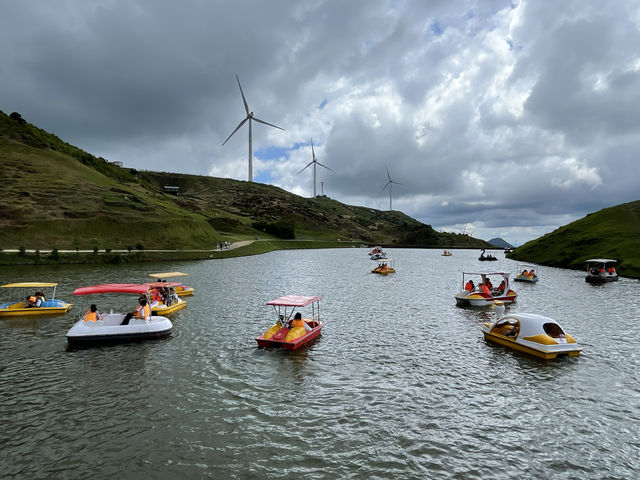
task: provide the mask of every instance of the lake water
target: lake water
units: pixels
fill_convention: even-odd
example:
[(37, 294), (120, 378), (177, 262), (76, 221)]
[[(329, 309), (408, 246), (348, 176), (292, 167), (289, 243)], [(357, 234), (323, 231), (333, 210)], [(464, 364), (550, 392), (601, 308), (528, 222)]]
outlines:
[[(0, 282), (58, 281), (57, 297), (75, 304), (69, 315), (50, 318), (0, 320), (0, 478), (49, 479), (163, 479), (186, 478), (254, 479), (418, 479), (433, 478), (488, 479), (527, 478), (580, 479), (637, 478), (640, 473), (640, 281), (627, 279), (597, 287), (585, 283), (583, 272), (537, 266), (540, 281), (535, 285), (514, 283), (519, 299), (509, 310), (536, 312), (554, 318), (585, 347), (580, 357), (543, 361), (484, 342), (479, 325), (493, 316), (490, 311), (457, 308), (453, 296), (461, 284), (461, 271), (515, 271), (516, 264), (499, 253), (497, 262), (478, 262), (478, 251), (454, 251), (452, 257), (443, 257), (440, 250), (389, 249), (398, 273), (384, 277), (369, 273), (374, 264), (363, 249), (278, 251), (259, 256), (211, 261), (92, 267), (0, 268)], [(162, 340), (68, 351), (65, 336), (83, 302), (70, 293), (77, 287), (99, 283), (148, 281), (147, 273), (176, 270), (189, 273), (183, 282), (197, 289), (186, 308), (173, 317), (174, 335)], [(264, 303), (283, 294), (322, 295), (323, 337), (301, 352), (258, 349), (254, 339), (273, 323), (273, 310)], [(103, 308), (132, 309), (136, 298), (104, 297), (91, 299)]]

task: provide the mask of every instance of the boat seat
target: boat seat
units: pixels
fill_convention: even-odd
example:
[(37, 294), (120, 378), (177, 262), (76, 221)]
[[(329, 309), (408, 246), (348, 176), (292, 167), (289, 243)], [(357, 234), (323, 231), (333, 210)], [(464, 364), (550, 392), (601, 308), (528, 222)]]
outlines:
[(124, 317), (124, 315), (120, 314), (106, 314), (104, 318), (103, 319), (103, 323), (105, 326), (120, 325)]

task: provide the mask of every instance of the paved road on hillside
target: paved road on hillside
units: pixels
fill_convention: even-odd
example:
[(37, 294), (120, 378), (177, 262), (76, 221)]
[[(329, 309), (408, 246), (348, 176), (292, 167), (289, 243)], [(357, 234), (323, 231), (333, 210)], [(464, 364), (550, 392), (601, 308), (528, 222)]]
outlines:
[[(220, 250), (221, 249), (212, 249), (188, 250), (173, 250), (165, 249), (161, 250), (153, 249), (144, 249), (145, 252), (174, 252), (178, 251), (183, 252), (211, 252)], [(232, 243), (230, 246), (222, 249), (224, 251), (239, 248), (253, 243), (256, 240), (247, 240)], [(58, 250), (59, 253), (92, 253), (94, 249), (86, 250), (77, 250)], [(110, 253), (129, 253), (127, 249), (115, 249), (110, 251)], [(3, 252), (11, 253), (15, 253), (19, 252), (19, 249), (7, 249)], [(41, 249), (40, 254), (49, 254), (52, 250)], [(36, 249), (26, 249), (25, 253), (35, 253)], [(97, 253), (106, 253), (105, 249), (99, 249)], [(134, 248), (131, 253), (138, 252)]]

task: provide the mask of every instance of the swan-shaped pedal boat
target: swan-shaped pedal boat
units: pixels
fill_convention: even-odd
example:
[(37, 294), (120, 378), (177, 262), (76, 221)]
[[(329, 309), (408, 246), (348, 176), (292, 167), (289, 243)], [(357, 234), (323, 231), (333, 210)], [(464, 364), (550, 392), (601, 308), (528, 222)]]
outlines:
[(545, 359), (553, 359), (560, 356), (579, 356), (582, 348), (571, 335), (565, 332), (555, 320), (541, 315), (529, 313), (521, 313), (505, 314), (504, 302), (496, 301), (495, 306), (496, 320), (492, 322), (487, 322), (480, 326), (486, 340), (505, 346), (514, 350), (524, 352)]

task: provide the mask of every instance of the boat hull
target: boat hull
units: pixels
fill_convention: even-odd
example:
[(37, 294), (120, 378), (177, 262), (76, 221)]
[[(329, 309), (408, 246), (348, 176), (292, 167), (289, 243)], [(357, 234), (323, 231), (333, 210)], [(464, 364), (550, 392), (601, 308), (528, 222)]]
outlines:
[(287, 341), (275, 339), (273, 337), (265, 340), (264, 335), (262, 335), (256, 338), (257, 343), (259, 347), (271, 347), (280, 348), (293, 351), (307, 345), (321, 335), (321, 331), (324, 325), (321, 321), (319, 324), (306, 334), (292, 341)]
[(176, 312), (185, 308), (187, 304), (185, 301), (181, 301), (169, 306), (161, 305), (152, 308), (152, 315), (157, 316), (170, 315)]
[(500, 335), (493, 334), (483, 329), (484, 338), (488, 341), (507, 347), (511, 349), (532, 355), (546, 360), (550, 359), (554, 359), (560, 356), (578, 356), (583, 348), (570, 344), (566, 344), (541, 346), (531, 345), (534, 342), (527, 342), (528, 344), (519, 343), (513, 339)]
[(529, 279), (531, 278), (521, 277), (516, 277), (515, 276), (514, 281), (530, 283), (536, 283), (538, 282), (538, 278), (536, 277)]
[(192, 287), (188, 287), (184, 286), (186, 287), (176, 287), (176, 292), (179, 298), (180, 297), (192, 296), (194, 292), (194, 288)]
[(618, 281), (618, 275), (611, 275), (605, 274), (607, 275), (587, 275), (584, 280), (588, 283), (597, 284), (611, 282)]
[(87, 322), (80, 320), (69, 330), (66, 336), (69, 344), (73, 346), (94, 344), (101, 343), (113, 343), (137, 341), (153, 339), (165, 337), (171, 334), (172, 328), (172, 324), (168, 318), (155, 316), (148, 322), (138, 319), (131, 319), (128, 325), (120, 325), (125, 314), (107, 314), (104, 319), (96, 322)]
[(30, 317), (37, 316), (52, 316), (65, 314), (70, 309), (72, 305), (60, 300), (46, 300), (41, 307), (36, 307), (24, 308), (24, 302), (8, 303), (0, 305), (0, 317), (21, 317), (26, 316)]
[(492, 296), (485, 293), (480, 293), (476, 292), (466, 296), (459, 294), (455, 295), (457, 306), (486, 307), (490, 306), (494, 301), (499, 300), (506, 304), (510, 304), (516, 301), (517, 297), (516, 293), (510, 290), (506, 295), (500, 296)]

